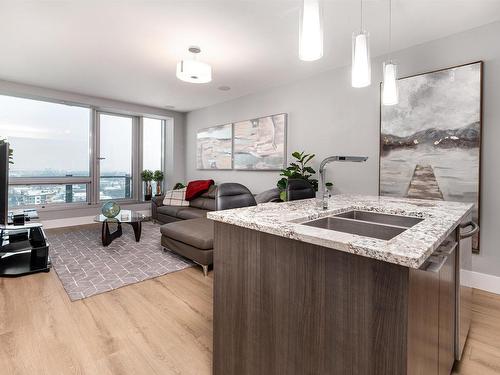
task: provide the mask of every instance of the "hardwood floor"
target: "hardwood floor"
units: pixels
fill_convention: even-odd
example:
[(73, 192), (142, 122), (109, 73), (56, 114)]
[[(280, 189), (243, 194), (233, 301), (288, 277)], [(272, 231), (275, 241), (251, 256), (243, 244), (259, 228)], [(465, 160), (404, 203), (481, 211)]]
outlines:
[(465, 347), (462, 361), (456, 365), (453, 374), (470, 375), (487, 375), (500, 374), (500, 295), (489, 293), (475, 289), (473, 295), (473, 319), (470, 332)]
[[(70, 302), (55, 272), (14, 279), (0, 279), (0, 374), (5, 375), (49, 375), (95, 374), (102, 375), (141, 374), (155, 375), (186, 374), (211, 375), (212, 351), (212, 274), (206, 279), (198, 268), (191, 268), (186, 270), (174, 273), (75, 302)], [(475, 290), (473, 323), (462, 361), (453, 374), (480, 375), (500, 374), (500, 296)]]
[(151, 375), (180, 374), (210, 374), (212, 357), (212, 277), (205, 278), (199, 268), (191, 268), (75, 302), (70, 302), (55, 272), (40, 274), (14, 279), (0, 279), (0, 371), (1, 375), (14, 374), (38, 375), (47, 374), (96, 374), (100, 375), (117, 374)]

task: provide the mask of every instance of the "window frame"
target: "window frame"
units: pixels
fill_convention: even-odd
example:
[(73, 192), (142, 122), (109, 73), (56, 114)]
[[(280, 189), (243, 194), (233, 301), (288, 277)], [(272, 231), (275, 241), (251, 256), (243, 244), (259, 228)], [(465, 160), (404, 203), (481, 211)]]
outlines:
[(138, 201), (138, 190), (139, 164), (137, 159), (138, 151), (138, 140), (139, 116), (137, 116), (106, 110), (96, 110), (96, 115), (94, 143), (94, 152), (95, 156), (94, 173), (92, 181), (94, 188), (92, 198), (93, 202), (98, 203), (102, 203), (111, 200), (101, 200), (100, 197), (100, 149), (101, 145), (100, 140), (100, 129), (101, 125), (100, 120), (100, 116), (105, 115), (132, 119), (131, 162), (132, 194), (130, 198), (116, 199), (110, 199), (123, 203), (134, 203)]
[[(166, 147), (166, 133), (167, 119), (162, 117), (149, 115), (142, 115), (139, 120), (139, 144), (140, 148), (138, 156), (138, 160), (141, 172), (144, 168), (143, 162), (144, 154), (144, 120), (145, 118), (149, 119), (160, 120), (161, 122), (161, 169), (166, 175), (165, 171), (166, 167), (165, 163)], [(140, 184), (139, 190), (140, 196), (138, 200), (144, 202), (144, 184), (140, 178), (139, 184)], [(165, 185), (165, 177), (162, 183), (162, 191), (164, 191)], [(153, 194), (155, 193), (153, 190)]]
[(164, 116), (133, 112), (72, 101), (49, 98), (36, 95), (21, 95), (0, 90), (0, 95), (45, 102), (85, 108), (90, 110), (89, 123), (89, 176), (77, 177), (9, 177), (9, 186), (30, 185), (68, 185), (79, 184), (86, 185), (87, 191), (87, 202), (61, 203), (55, 203), (39, 205), (8, 207), (12, 209), (36, 208), (41, 211), (54, 211), (90, 207), (98, 207), (107, 200), (100, 200), (99, 191), (100, 174), (98, 157), (100, 144), (99, 127), (99, 113), (115, 116), (128, 117), (133, 119), (132, 126), (132, 198), (115, 199), (123, 204), (131, 204), (144, 203), (143, 196), (143, 184), (139, 174), (142, 170), (143, 148), (142, 138), (143, 134), (143, 118), (157, 119), (162, 121), (162, 138), (161, 161), (162, 170), (165, 174), (166, 137), (166, 127), (167, 121), (174, 121), (173, 116)]
[[(33, 206), (38, 208), (45, 208), (50, 206), (51, 208), (58, 209), (66, 207), (85, 206), (90, 204), (89, 200), (90, 196), (92, 177), (92, 145), (93, 111), (92, 106), (65, 100), (58, 100), (31, 95), (18, 95), (4, 92), (0, 92), (0, 95), (23, 99), (31, 100), (77, 107), (84, 108), (89, 110), (89, 122), (88, 126), (89, 144), (89, 176), (71, 177), (62, 176), (60, 177), (9, 177), (9, 186), (38, 185), (68, 185), (79, 184), (86, 185), (87, 195), (86, 193), (87, 202), (63, 203), (55, 203), (47, 205)], [(21, 209), (32, 206), (16, 206), (15, 209)]]

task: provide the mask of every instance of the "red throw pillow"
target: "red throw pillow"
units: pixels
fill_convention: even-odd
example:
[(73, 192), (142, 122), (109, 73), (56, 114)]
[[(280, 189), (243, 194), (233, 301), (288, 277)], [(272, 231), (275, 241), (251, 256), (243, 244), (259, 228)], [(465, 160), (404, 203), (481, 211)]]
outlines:
[(185, 200), (189, 201), (199, 196), (205, 192), (210, 188), (210, 186), (214, 184), (214, 180), (196, 180), (188, 183), (186, 191)]

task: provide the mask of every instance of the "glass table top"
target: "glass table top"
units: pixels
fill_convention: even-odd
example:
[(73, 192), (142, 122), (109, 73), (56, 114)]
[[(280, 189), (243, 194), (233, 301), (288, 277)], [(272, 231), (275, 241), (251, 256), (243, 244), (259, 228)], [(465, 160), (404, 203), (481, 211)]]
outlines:
[(111, 222), (120, 222), (124, 223), (139, 222), (144, 220), (145, 216), (142, 214), (135, 211), (129, 210), (121, 210), (116, 217), (112, 218), (108, 218), (101, 214), (94, 217), (94, 221), (97, 222), (102, 222), (106, 221)]

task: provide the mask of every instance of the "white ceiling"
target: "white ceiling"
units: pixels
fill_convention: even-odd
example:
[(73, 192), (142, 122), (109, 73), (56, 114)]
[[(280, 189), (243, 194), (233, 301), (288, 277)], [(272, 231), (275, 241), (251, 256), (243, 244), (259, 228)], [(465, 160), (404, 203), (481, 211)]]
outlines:
[[(298, 23), (300, 0), (257, 0), (253, 1), (177, 0), (150, 1), (128, 0), (0, 1), (0, 79), (159, 107), (174, 106), (175, 110), (186, 111), (210, 105), (295, 80), (350, 63), (351, 34), (359, 27), (359, 0), (325, 0), (325, 49), (323, 58), (315, 62), (303, 62), (298, 59)], [(500, 0), (393, 0), (393, 49), (400, 49), (500, 20)], [(186, 50), (191, 44), (202, 47), (201, 59), (214, 67), (212, 83), (199, 85), (180, 82), (175, 77), (176, 62), (187, 54)], [(387, 52), (388, 0), (365, 0), (365, 27), (371, 35), (373, 57)], [(231, 91), (219, 91), (219, 86), (231, 86)]]

